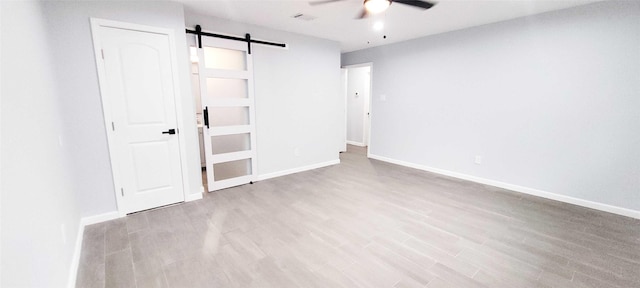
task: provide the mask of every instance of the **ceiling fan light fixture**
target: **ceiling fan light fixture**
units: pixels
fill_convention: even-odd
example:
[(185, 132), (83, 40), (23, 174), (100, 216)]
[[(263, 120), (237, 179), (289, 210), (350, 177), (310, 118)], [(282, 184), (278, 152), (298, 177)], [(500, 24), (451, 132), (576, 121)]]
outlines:
[(387, 9), (391, 3), (391, 1), (387, 0), (365, 0), (364, 3), (365, 8), (369, 13), (373, 14), (381, 12)]

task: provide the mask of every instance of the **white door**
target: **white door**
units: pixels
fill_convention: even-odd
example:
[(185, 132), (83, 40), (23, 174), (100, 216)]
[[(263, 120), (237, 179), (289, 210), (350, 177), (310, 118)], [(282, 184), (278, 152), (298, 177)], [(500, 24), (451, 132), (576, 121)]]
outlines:
[(175, 103), (177, 84), (174, 77), (172, 38), (171, 33), (156, 33), (98, 25), (93, 25), (94, 38), (105, 116), (108, 127), (111, 157), (118, 200), (119, 211), (129, 213), (184, 201), (182, 175)]
[(209, 190), (213, 191), (244, 184), (254, 181), (257, 173), (256, 162), (255, 110), (254, 104), (252, 58), (248, 51), (247, 43), (216, 38), (202, 37), (202, 49), (198, 49), (201, 95), (201, 99), (204, 110), (204, 139), (207, 177)]

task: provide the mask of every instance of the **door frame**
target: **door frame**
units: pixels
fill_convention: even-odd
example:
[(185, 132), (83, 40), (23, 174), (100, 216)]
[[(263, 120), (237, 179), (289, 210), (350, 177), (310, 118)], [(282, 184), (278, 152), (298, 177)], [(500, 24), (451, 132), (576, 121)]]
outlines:
[(107, 82), (104, 64), (102, 57), (102, 48), (96, 43), (101, 43), (102, 38), (99, 31), (101, 27), (132, 30), (136, 31), (166, 35), (168, 36), (170, 53), (171, 57), (170, 62), (172, 66), (172, 76), (175, 98), (175, 109), (178, 132), (178, 143), (180, 155), (182, 185), (183, 191), (183, 201), (189, 200), (188, 194), (190, 190), (188, 180), (185, 174), (188, 170), (188, 164), (186, 160), (186, 135), (180, 131), (186, 131), (182, 106), (180, 99), (181, 91), (180, 79), (178, 71), (179, 67), (177, 60), (175, 34), (175, 30), (168, 28), (162, 28), (131, 23), (95, 18), (90, 18), (92, 37), (96, 64), (98, 75), (100, 93), (103, 111), (103, 115), (108, 145), (110, 162), (114, 187), (113, 191), (116, 198), (118, 216), (123, 217), (127, 215), (124, 209), (124, 200), (120, 190), (122, 179), (114, 146), (115, 144), (115, 136), (111, 127), (113, 120), (111, 116), (112, 109), (106, 89)]
[[(364, 136), (364, 128), (368, 131), (366, 139), (362, 139), (367, 148), (367, 157), (370, 158), (371, 144), (371, 131), (373, 116), (374, 114), (372, 110), (373, 102), (373, 62), (364, 62), (366, 63), (355, 64), (342, 66), (343, 69), (347, 69), (347, 74), (346, 78), (348, 87), (348, 70), (352, 68), (368, 67), (370, 68), (369, 83), (369, 99), (368, 103), (369, 117), (368, 122), (366, 118), (367, 115), (364, 115), (363, 132), (363, 138)], [(348, 117), (347, 113), (348, 111), (347, 106), (347, 102), (348, 92), (345, 91), (345, 136), (346, 134)], [(346, 135), (345, 140), (346, 142)]]
[(344, 102), (344, 126), (343, 140), (339, 150), (341, 152), (347, 152), (348, 126), (348, 68), (341, 67), (341, 86), (342, 94)]

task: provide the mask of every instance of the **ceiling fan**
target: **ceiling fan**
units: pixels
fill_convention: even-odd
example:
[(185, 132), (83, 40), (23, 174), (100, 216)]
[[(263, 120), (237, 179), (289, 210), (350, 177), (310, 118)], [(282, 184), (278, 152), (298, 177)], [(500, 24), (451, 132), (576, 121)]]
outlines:
[[(432, 8), (437, 2), (424, 1), (420, 0), (364, 0), (364, 7), (355, 19), (361, 19), (365, 18), (371, 14), (379, 13), (385, 10), (393, 3), (397, 3), (412, 6), (420, 9), (425, 10)], [(347, 0), (323, 0), (319, 1), (308, 2), (311, 6), (326, 4), (336, 2), (345, 1)]]

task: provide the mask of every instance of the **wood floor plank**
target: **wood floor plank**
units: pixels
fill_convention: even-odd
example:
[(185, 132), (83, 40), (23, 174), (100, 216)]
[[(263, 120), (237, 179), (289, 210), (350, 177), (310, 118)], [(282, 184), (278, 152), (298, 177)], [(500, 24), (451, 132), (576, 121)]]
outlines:
[(125, 218), (86, 227), (77, 279), (77, 287), (318, 287), (394, 288), (411, 287), (445, 288), (460, 287), (510, 287), (615, 288), (640, 287), (640, 220), (629, 218), (400, 166), (366, 158), (364, 148), (349, 146), (349, 151), (340, 155), (341, 164), (275, 178), (206, 194), (203, 200), (137, 213)]

